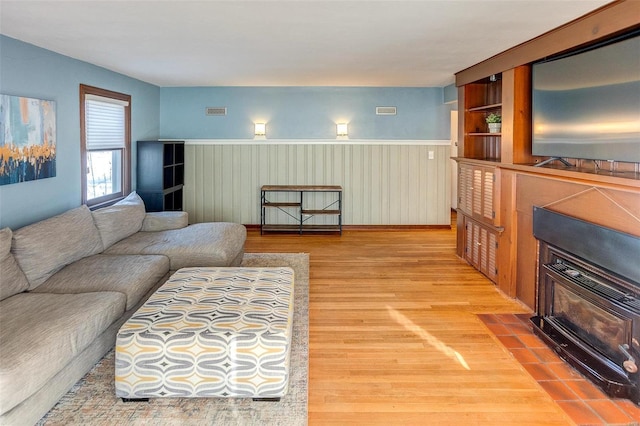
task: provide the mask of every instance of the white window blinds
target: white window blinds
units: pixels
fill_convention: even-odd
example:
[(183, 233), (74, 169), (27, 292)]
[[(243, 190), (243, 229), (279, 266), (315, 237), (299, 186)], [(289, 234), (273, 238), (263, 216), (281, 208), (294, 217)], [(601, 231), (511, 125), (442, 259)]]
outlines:
[(86, 146), (86, 150), (108, 150), (121, 149), (125, 148), (125, 108), (129, 103), (113, 99), (90, 95), (85, 96), (85, 112)]

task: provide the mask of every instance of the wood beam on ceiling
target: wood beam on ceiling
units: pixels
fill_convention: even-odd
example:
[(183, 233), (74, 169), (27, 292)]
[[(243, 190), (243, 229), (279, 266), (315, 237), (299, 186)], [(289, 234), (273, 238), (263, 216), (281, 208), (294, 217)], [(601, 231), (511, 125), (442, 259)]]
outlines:
[(456, 73), (456, 86), (461, 86), (515, 67), (533, 62), (549, 56), (592, 43), (629, 31), (640, 28), (640, 3), (636, 0), (618, 0), (606, 5), (568, 23), (487, 59), (473, 66)]

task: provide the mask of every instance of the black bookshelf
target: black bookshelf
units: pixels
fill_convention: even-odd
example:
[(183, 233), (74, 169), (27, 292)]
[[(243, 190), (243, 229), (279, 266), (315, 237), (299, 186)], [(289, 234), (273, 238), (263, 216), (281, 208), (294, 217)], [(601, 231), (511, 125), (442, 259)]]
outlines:
[(150, 212), (159, 211), (181, 211), (183, 207), (184, 161), (184, 141), (159, 141), (137, 141), (137, 192), (145, 202), (146, 210)]

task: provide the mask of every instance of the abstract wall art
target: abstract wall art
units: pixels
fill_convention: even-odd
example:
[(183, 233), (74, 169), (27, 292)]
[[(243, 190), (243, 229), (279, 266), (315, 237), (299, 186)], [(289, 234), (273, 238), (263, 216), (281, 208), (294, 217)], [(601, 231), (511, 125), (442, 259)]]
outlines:
[(0, 94), (0, 185), (4, 185), (52, 177), (56, 177), (56, 105), (54, 101)]

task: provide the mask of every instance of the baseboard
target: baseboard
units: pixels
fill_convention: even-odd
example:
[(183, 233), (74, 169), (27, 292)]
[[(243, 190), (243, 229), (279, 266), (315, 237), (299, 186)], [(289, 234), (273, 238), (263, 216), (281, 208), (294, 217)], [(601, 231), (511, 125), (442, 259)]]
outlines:
[[(444, 229), (448, 230), (452, 229), (451, 225), (343, 225), (342, 227), (343, 231), (396, 231), (419, 230), (440, 229)], [(252, 224), (245, 224), (244, 226), (249, 230), (260, 230), (260, 225)]]

